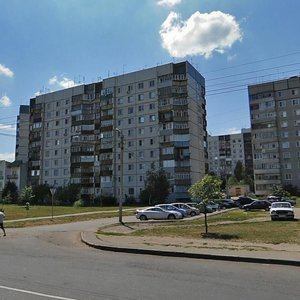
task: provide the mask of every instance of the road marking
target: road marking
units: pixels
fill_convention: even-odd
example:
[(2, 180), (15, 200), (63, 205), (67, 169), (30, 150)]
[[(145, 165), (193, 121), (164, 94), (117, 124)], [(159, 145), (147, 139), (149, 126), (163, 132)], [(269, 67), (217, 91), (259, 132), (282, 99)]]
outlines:
[(54, 299), (63, 300), (76, 300), (78, 299), (70, 298), (69, 298), (57, 296), (41, 293), (36, 292), (27, 290), (20, 289), (4, 286), (0, 285), (0, 289), (4, 289), (18, 292), (23, 293), (34, 295), (50, 298)]

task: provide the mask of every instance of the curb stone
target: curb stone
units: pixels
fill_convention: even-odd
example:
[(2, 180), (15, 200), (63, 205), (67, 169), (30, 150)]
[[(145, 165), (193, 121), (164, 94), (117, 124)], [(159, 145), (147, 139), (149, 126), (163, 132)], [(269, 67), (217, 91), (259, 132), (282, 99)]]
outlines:
[(182, 252), (162, 250), (149, 249), (112, 246), (101, 244), (101, 240), (97, 238), (95, 233), (91, 232), (81, 232), (81, 241), (85, 244), (96, 249), (107, 251), (133, 254), (154, 255), (158, 256), (179, 257), (191, 258), (198, 259), (217, 260), (237, 262), (268, 264), (280, 265), (295, 266), (300, 267), (300, 261), (282, 259), (260, 258), (240, 256), (226, 255), (208, 254), (200, 253)]

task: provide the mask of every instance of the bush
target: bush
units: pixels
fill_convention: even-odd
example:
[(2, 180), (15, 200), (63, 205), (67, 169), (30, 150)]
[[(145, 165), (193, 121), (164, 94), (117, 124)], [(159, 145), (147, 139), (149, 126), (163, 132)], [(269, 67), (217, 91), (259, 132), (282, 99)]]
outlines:
[(74, 208), (75, 207), (84, 207), (85, 205), (84, 206), (84, 201), (81, 199), (76, 201), (73, 203)]
[(116, 198), (112, 196), (99, 196), (101, 197), (100, 202), (102, 205), (103, 206), (115, 206), (116, 204)]
[(137, 202), (136, 200), (135, 197), (131, 196), (129, 197), (127, 197), (125, 201), (124, 205), (130, 206), (134, 206), (138, 203)]

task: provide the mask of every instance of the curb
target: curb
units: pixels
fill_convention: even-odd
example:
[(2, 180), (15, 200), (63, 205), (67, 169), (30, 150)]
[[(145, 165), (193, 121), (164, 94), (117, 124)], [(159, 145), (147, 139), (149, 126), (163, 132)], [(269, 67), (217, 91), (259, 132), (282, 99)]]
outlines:
[(93, 234), (94, 236), (93, 240), (96, 240), (95, 233), (91, 233), (81, 232), (81, 241), (85, 244), (93, 248), (106, 251), (125, 253), (133, 254), (152, 255), (160, 256), (177, 257), (192, 258), (196, 259), (217, 260), (237, 262), (255, 263), (264, 264), (283, 265), (300, 267), (300, 261), (287, 260), (283, 259), (275, 259), (261, 258), (249, 257), (237, 256), (223, 255), (207, 254), (184, 252), (179, 252), (162, 250), (158, 250), (139, 248), (120, 247), (114, 246), (101, 245), (100, 242), (96, 243), (89, 240), (89, 234)]

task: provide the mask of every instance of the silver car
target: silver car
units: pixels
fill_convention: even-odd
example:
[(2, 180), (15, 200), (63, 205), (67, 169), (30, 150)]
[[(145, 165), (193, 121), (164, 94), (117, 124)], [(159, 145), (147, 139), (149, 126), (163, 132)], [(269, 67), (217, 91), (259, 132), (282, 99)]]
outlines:
[(180, 212), (176, 211), (168, 211), (163, 209), (159, 207), (147, 207), (149, 208), (142, 209), (138, 209), (136, 212), (136, 218), (141, 220), (141, 221), (150, 219), (161, 220), (165, 220), (169, 219), (170, 220), (177, 219), (181, 219), (184, 217), (183, 216)]
[(271, 205), (270, 209), (270, 213), (271, 219), (272, 221), (280, 219), (294, 219), (294, 210), (290, 203), (288, 202), (273, 202)]
[(195, 216), (200, 214), (200, 210), (197, 208), (191, 206), (185, 203), (172, 203), (172, 205), (178, 208), (180, 208), (186, 210), (187, 214), (191, 216)]

